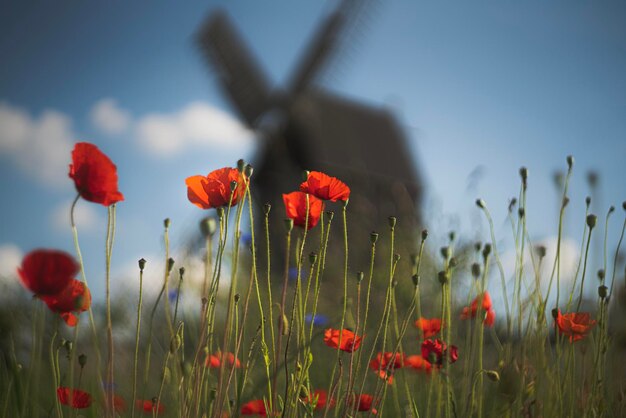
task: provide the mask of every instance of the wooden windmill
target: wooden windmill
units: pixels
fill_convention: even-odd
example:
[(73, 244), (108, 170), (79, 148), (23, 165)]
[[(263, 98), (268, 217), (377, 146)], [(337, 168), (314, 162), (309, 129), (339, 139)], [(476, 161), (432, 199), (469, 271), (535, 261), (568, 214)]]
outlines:
[(213, 12), (202, 26), (198, 35), (198, 42), (210, 65), (216, 72), (224, 92), (244, 124), (258, 132), (261, 143), (260, 152), (254, 164), (254, 186), (255, 196), (260, 205), (268, 202), (272, 204), (272, 223), (279, 224), (284, 217), (282, 194), (297, 190), (304, 170), (322, 171), (347, 183), (353, 189), (349, 205), (349, 227), (351, 236), (361, 235), (364, 243), (370, 244), (367, 238), (370, 231), (387, 229), (387, 219), (390, 215), (397, 216), (403, 231), (412, 233), (422, 221), (418, 210), (422, 192), (422, 185), (407, 146), (404, 132), (392, 113), (386, 108), (361, 103), (339, 96), (315, 84), (337, 54), (348, 26), (364, 3), (354, 0), (346, 0), (325, 17), (285, 86), (281, 88), (272, 86), (226, 14), (221, 11)]

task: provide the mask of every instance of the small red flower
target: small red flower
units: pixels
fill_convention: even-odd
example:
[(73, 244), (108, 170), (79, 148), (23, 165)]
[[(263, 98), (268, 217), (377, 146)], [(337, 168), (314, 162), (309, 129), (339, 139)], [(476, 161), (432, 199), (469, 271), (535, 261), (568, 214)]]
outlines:
[[(314, 410), (320, 410), (325, 408), (328, 401), (328, 396), (326, 390), (322, 389), (316, 389), (306, 398), (303, 399), (303, 402), (308, 403), (312, 403), (316, 401)], [(332, 397), (329, 403), (329, 408), (335, 407), (335, 399)]]
[[(205, 367), (216, 368), (220, 368), (221, 366), (222, 352), (218, 352), (214, 354), (207, 357), (205, 361)], [(228, 352), (224, 356), (229, 366), (233, 368), (233, 363), (237, 369), (241, 367), (241, 363), (239, 359), (235, 357), (233, 353)]]
[[(483, 322), (484, 325), (490, 327), (494, 325), (495, 321), (495, 312), (493, 309), (492, 301), (490, 297), (489, 292), (484, 292), (482, 296), (482, 311), (485, 312), (485, 318)], [(475, 318), (478, 312), (478, 307), (481, 296), (477, 296), (471, 303), (469, 307), (464, 307), (459, 318), (463, 320), (471, 318)]]
[(242, 404), (241, 413), (243, 415), (254, 415), (267, 416), (267, 413), (263, 399), (254, 400), (250, 401), (243, 405)]
[[(323, 201), (314, 196), (301, 192), (298, 191), (287, 194), (283, 194), (283, 199), (286, 210), (286, 215), (294, 221), (294, 225), (303, 227), (307, 225), (308, 229), (315, 227), (319, 221), (324, 205)], [(307, 220), (307, 199), (309, 204), (308, 217), (308, 223)]]
[(559, 332), (564, 335), (568, 336), (571, 343), (585, 338), (590, 331), (596, 324), (596, 320), (592, 320), (589, 312), (580, 312), (561, 314), (560, 309), (557, 315), (556, 322)]
[(92, 404), (93, 400), (90, 394), (84, 391), (77, 389), (71, 389), (67, 387), (57, 387), (57, 396), (61, 404), (65, 405), (70, 406), (75, 409), (82, 409), (87, 408)]
[(441, 331), (442, 327), (442, 322), (440, 318), (435, 318), (429, 319), (421, 317), (415, 322), (415, 326), (423, 332), (425, 338), (429, 338), (436, 335)]
[(155, 413), (159, 415), (163, 413), (165, 409), (164, 405), (160, 401), (157, 408), (157, 399), (156, 397), (152, 400), (136, 400), (136, 407), (143, 411), (144, 414), (149, 414), (151, 415)]
[[(231, 202), (233, 207), (245, 196), (246, 186), (244, 180), (244, 175), (235, 168), (225, 167), (213, 171), (206, 176), (199, 175), (191, 176), (186, 179), (186, 183), (188, 190), (188, 198), (190, 202), (202, 209), (207, 209), (228, 206)], [(231, 191), (231, 183), (236, 181), (237, 185), (234, 192)]]
[[(443, 361), (448, 352), (446, 344), (442, 341), (438, 339), (428, 339), (423, 342), (421, 346), (422, 358), (427, 360), (431, 365), (435, 365), (439, 367), (443, 366)], [(458, 348), (453, 345), (450, 346), (449, 355), (450, 363), (455, 363), (458, 359)]]
[(353, 396), (351, 400), (351, 404), (354, 405), (356, 404), (357, 410), (359, 412), (371, 411), (375, 415), (377, 414), (377, 410), (372, 406), (374, 399), (373, 395), (363, 394), (359, 396)]
[(90, 143), (81, 142), (76, 144), (72, 152), (72, 163), (69, 167), (69, 177), (73, 179), (75, 184), (76, 189), (82, 198), (86, 200), (107, 206), (124, 200), (124, 195), (118, 191), (118, 180), (116, 167), (108, 157), (98, 149), (98, 147)]
[(89, 290), (84, 283), (73, 278), (69, 285), (60, 292), (54, 295), (44, 295), (40, 296), (41, 300), (45, 302), (49, 309), (54, 312), (58, 312), (64, 320), (70, 326), (75, 326), (78, 320), (74, 313), (79, 313), (88, 310), (91, 304), (91, 295)]
[(300, 191), (311, 194), (320, 199), (325, 200), (329, 200), (334, 202), (338, 200), (347, 201), (350, 195), (350, 189), (346, 184), (334, 177), (329, 176), (321, 172), (313, 171), (308, 174), (307, 180), (300, 185)]
[(424, 371), (428, 374), (430, 374), (432, 370), (432, 365), (420, 355), (410, 355), (405, 360), (405, 366), (412, 368), (419, 371)]
[(66, 288), (79, 270), (79, 266), (71, 255), (61, 251), (55, 250), (38, 249), (33, 251), (26, 255), (22, 261), (22, 265), (18, 269), (18, 273), (24, 286), (37, 295), (52, 295), (61, 291)]
[(369, 367), (377, 373), (381, 378), (386, 380), (388, 384), (393, 384), (393, 371), (398, 368), (402, 368), (404, 366), (406, 357), (398, 353), (394, 354), (393, 352), (386, 352), (384, 353), (378, 353), (376, 357), (370, 362)]
[[(352, 353), (358, 349), (362, 341), (363, 336), (357, 336), (351, 331), (347, 329), (340, 330), (332, 329), (326, 329), (324, 337), (324, 341), (326, 345), (332, 348), (337, 348), (343, 351)], [(341, 342), (339, 341), (341, 334)]]

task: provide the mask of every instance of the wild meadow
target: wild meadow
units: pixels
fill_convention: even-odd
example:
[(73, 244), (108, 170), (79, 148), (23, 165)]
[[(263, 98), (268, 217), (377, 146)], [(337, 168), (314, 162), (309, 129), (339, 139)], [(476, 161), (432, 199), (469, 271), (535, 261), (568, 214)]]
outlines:
[[(201, 223), (203, 268), (193, 270), (170, 255), (169, 233), (175, 224), (164, 219), (162, 259), (137, 260), (130, 310), (112, 297), (110, 271), (115, 259), (116, 210), (124, 206), (114, 163), (92, 143), (75, 144), (68, 180), (75, 183), (77, 194), (69, 216), (76, 251), (72, 254), (52, 249), (34, 249), (25, 256), (16, 275), (23, 288), (19, 296), (2, 307), (0, 346), (0, 417), (215, 417), (262, 416), (297, 417), (615, 417), (626, 416), (623, 318), (626, 308), (625, 271), (620, 255), (626, 220), (620, 230), (609, 231), (609, 217), (625, 217), (626, 207), (607, 207), (603, 213), (590, 213), (590, 202), (571, 202), (567, 193), (575, 159), (566, 157), (567, 171), (561, 185), (555, 252), (531, 241), (526, 214), (528, 171), (521, 167), (518, 195), (501, 209), (507, 212), (515, 260), (513, 270), (505, 270), (488, 203), (478, 198), (474, 209), (489, 224), (489, 233), (478, 242), (465, 240), (450, 230), (445, 245), (430, 244), (428, 230), (409, 231), (390, 213), (386, 227), (358, 237), (349, 227), (351, 185), (320, 171), (304, 172), (299, 189), (283, 194), (284, 207), (259, 206), (253, 201), (254, 169), (244, 162), (187, 178), (188, 203), (207, 213)], [(76, 204), (99, 204), (108, 208), (105, 240), (106, 276), (87, 277), (80, 246), (80, 232), (73, 221)], [(581, 239), (575, 274), (568, 282), (562, 279), (563, 218), (573, 204), (586, 206), (585, 218), (580, 220)], [(157, 295), (143, 292), (146, 265), (158, 266), (162, 278)], [(192, 291), (193, 309), (181, 309), (179, 298), (193, 273), (202, 286)], [(591, 239), (602, 242), (601, 269), (590, 271)], [(104, 279), (105, 295), (92, 295), (89, 283)], [(271, 211), (284, 212), (284, 223), (269, 224)], [(591, 281), (597, 290), (593, 296), (583, 291)], [(355, 251), (363, 252), (356, 262), (348, 256)]]

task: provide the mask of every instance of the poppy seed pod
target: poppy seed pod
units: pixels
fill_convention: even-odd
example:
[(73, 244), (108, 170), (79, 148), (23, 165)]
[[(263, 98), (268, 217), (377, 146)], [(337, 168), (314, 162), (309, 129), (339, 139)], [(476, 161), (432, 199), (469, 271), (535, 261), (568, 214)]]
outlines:
[(568, 168), (570, 171), (573, 167), (574, 163), (574, 157), (572, 155), (568, 155), (566, 158), (567, 166), (568, 164)]
[(608, 211), (608, 214), (610, 214), (614, 212), (615, 211), (615, 207), (612, 205), (611, 205)]
[(449, 262), (449, 267), (452, 268), (456, 267), (458, 264), (458, 263), (457, 259), (453, 256), (454, 257), (450, 257)]
[(170, 257), (168, 260), (167, 270), (169, 274), (173, 268), (173, 267), (175, 263), (174, 259)]
[(164, 228), (167, 229), (170, 227), (171, 223), (171, 222), (170, 218), (165, 218), (163, 222)]
[(525, 167), (521, 167), (519, 171), (520, 176), (522, 180), (523, 187), (526, 188), (527, 186), (528, 173), (528, 169)]
[(145, 267), (146, 263), (146, 260), (144, 258), (140, 258), (142, 259), (138, 260), (138, 263), (140, 271), (143, 271)]
[(82, 368), (86, 365), (87, 361), (87, 356), (84, 354), (80, 354), (78, 357), (78, 362), (81, 368)]
[(551, 312), (552, 317), (556, 320), (558, 316), (559, 312), (560, 311), (556, 308), (553, 308)]
[(438, 274), (438, 279), (440, 283), (441, 284), (443, 285), (448, 283), (450, 278), (449, 273), (446, 271), (440, 271)]
[(237, 162), (237, 168), (239, 172), (243, 172), (245, 165), (245, 160), (243, 159), (239, 159)]
[(490, 254), (491, 252), (491, 244), (487, 243), (484, 246), (482, 253), (484, 260), (486, 260)]
[(603, 281), (605, 278), (605, 270), (603, 269), (599, 269), (597, 273), (597, 276), (600, 281)]
[(223, 219), (224, 215), (224, 208), (221, 206), (216, 208), (216, 212), (220, 220)]
[(416, 274), (415, 273), (412, 277), (412, 280), (415, 287), (419, 286), (420, 282), (420, 276)]
[(391, 229), (395, 228), (395, 226), (397, 221), (396, 217), (392, 216), (389, 216), (388, 219), (388, 223)]
[(593, 214), (589, 214), (587, 217), (586, 221), (589, 228), (592, 229), (596, 226), (597, 220), (597, 216)]
[(585, 199), (585, 201), (587, 208), (590, 206), (591, 202), (591, 197), (589, 196), (588, 195)]
[(183, 277), (185, 273), (185, 269), (184, 267), (180, 267), (179, 270), (179, 275), (181, 282), (183, 279)]
[(264, 213), (265, 215), (269, 215), (269, 214), (271, 210), (271, 204), (269, 203), (265, 203), (264, 206)]
[(476, 242), (474, 245), (474, 249), (477, 253), (478, 252), (480, 251), (482, 247), (482, 243), (480, 242)]
[(519, 218), (523, 218), (525, 215), (525, 209), (523, 207), (519, 207), (518, 210), (518, 214)]
[(446, 246), (440, 248), (440, 253), (442, 257), (442, 258), (447, 259), (450, 255), (450, 248)]
[(374, 244), (377, 242), (379, 236), (377, 232), (371, 232), (370, 235), (370, 241), (373, 245)]
[(454, 241), (456, 237), (456, 233), (454, 231), (450, 231), (448, 235), (449, 241), (452, 242)]
[(539, 257), (539, 258), (543, 258), (546, 256), (547, 250), (545, 246), (541, 245), (537, 247), (536, 246), (536, 251)]
[(598, 294), (601, 299), (605, 299), (606, 298), (608, 294), (608, 287), (603, 285), (598, 287)]
[(234, 302), (237, 304), (239, 302), (240, 298), (240, 294), (238, 293), (234, 295)]
[(230, 182), (230, 187), (231, 193), (236, 191), (234, 190), (236, 190), (238, 186), (238, 182), (233, 180), (233, 181)]
[(422, 241), (425, 241), (427, 239), (428, 235), (428, 231), (427, 229), (423, 229), (421, 233), (421, 237)]

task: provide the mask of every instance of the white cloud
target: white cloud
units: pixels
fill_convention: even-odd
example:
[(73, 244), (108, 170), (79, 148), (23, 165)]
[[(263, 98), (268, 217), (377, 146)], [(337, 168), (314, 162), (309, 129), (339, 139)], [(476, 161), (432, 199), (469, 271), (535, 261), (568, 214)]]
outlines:
[(171, 114), (149, 114), (139, 119), (136, 125), (136, 134), (140, 145), (148, 151), (157, 155), (164, 155), (173, 154), (189, 147), (216, 147), (224, 149), (239, 149), (250, 146), (253, 132), (245, 127), (227, 113), (204, 102), (192, 102), (179, 111)]
[(12, 278), (17, 276), (16, 271), (21, 262), (23, 256), (22, 252), (16, 245), (12, 244), (2, 244), (0, 247), (0, 280)]
[(129, 112), (119, 107), (114, 99), (108, 98), (100, 100), (94, 104), (90, 113), (90, 119), (94, 126), (105, 133), (111, 135), (118, 135), (124, 133), (130, 127), (131, 121), (131, 116)]
[[(80, 232), (92, 232), (98, 230), (98, 226), (104, 224), (104, 220), (99, 216), (95, 208), (96, 206), (83, 201), (79, 201), (76, 206), (74, 213), (74, 219), (77, 227)], [(62, 232), (71, 232), (70, 219), (70, 210), (73, 200), (68, 200), (54, 208), (50, 215), (50, 223), (54, 230)]]
[(70, 184), (67, 177), (70, 154), (75, 136), (72, 130), (70, 118), (59, 112), (51, 110), (44, 111), (38, 118), (31, 116), (28, 112), (5, 103), (0, 103), (0, 154), (8, 155), (20, 169), (32, 177), (43, 182), (44, 184), (57, 186)]

